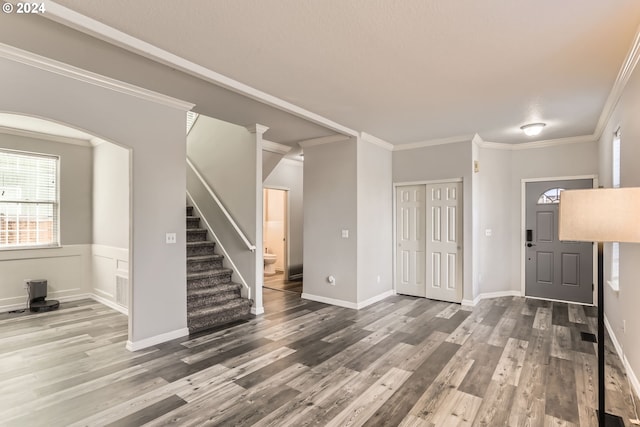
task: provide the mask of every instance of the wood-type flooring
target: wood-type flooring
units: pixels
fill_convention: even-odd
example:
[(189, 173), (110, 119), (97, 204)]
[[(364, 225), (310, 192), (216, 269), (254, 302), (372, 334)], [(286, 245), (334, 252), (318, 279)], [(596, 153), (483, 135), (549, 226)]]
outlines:
[[(302, 300), (295, 294), (264, 289), (265, 314), (242, 324), (177, 340), (135, 352), (126, 351), (127, 317), (91, 300), (62, 304), (59, 311), (39, 314), (0, 314), (0, 426), (11, 426), (249, 426), (596, 426), (596, 369), (595, 344), (581, 341), (580, 331), (595, 331), (595, 308), (514, 297), (484, 300), (472, 309), (454, 304), (396, 295), (359, 311)], [(625, 374), (611, 344), (607, 341), (607, 409), (624, 417), (626, 423), (635, 417)]]

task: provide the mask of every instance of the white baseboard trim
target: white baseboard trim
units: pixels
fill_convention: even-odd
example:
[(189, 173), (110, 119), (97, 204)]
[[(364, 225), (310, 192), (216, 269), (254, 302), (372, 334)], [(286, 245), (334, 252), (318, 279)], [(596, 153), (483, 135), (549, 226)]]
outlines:
[(354, 309), (358, 310), (382, 300), (396, 293), (392, 290), (388, 290), (383, 293), (358, 303), (351, 302), (327, 297), (319, 296), (307, 293), (302, 293), (301, 298), (309, 300), (328, 304), (346, 308)]
[(346, 308), (354, 309), (358, 309), (357, 304), (352, 302), (331, 298), (320, 296), (315, 295), (307, 293), (302, 293), (301, 298), (309, 300), (328, 304)]
[(605, 314), (604, 319), (605, 327), (610, 337), (616, 351), (620, 359), (623, 363), (625, 370), (630, 382), (633, 389), (636, 395), (640, 395), (640, 383), (628, 360), (624, 354), (623, 349), (618, 340), (608, 319)]
[(189, 335), (189, 331), (188, 328), (181, 329), (154, 336), (137, 341), (128, 340), (126, 344), (126, 349), (133, 352), (165, 342), (179, 338), (181, 338)]
[[(92, 294), (78, 294), (76, 295), (65, 296), (57, 297), (48, 297), (47, 300), (56, 300), (62, 303), (67, 302), (71, 302), (84, 299), (92, 299)], [(23, 303), (17, 304), (13, 304), (0, 306), (0, 312), (6, 312), (16, 310), (28, 309), (26, 301)]]
[(264, 307), (261, 306), (261, 307), (252, 306), (251, 309), (251, 314), (256, 315), (260, 315), (264, 314)]
[(94, 294), (90, 294), (90, 298), (91, 298), (100, 303), (127, 316), (128, 316), (128, 308), (122, 306), (116, 303), (98, 295)]
[(461, 301), (461, 305), (466, 306), (472, 307), (478, 304), (481, 300), (486, 299), (503, 297), (514, 296), (522, 296), (522, 293), (519, 291), (511, 290), (509, 291), (502, 291), (486, 293), (482, 293), (478, 295), (472, 300), (464, 299)]
[(370, 298), (364, 301), (362, 301), (356, 304), (356, 309), (361, 309), (368, 306), (385, 299), (390, 296), (394, 295), (395, 294), (394, 290), (388, 290), (376, 296)]

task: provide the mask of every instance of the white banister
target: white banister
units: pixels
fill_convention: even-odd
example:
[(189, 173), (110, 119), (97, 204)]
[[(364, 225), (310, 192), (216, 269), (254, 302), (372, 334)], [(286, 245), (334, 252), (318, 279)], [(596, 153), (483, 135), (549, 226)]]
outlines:
[(190, 160), (187, 157), (187, 163), (194, 173), (204, 186), (212, 198), (216, 203), (236, 232), (250, 251), (254, 252), (256, 250), (256, 246), (251, 243), (246, 236), (239, 227), (230, 214), (223, 205), (213, 190), (208, 184)]

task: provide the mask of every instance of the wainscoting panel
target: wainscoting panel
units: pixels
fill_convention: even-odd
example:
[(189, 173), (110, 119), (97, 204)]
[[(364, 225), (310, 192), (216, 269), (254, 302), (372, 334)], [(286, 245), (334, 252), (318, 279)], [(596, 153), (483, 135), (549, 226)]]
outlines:
[(128, 249), (99, 245), (92, 245), (91, 268), (92, 266), (92, 287), (91, 291), (98, 300), (124, 313), (128, 307), (129, 295)]
[(25, 287), (25, 281), (31, 279), (46, 279), (48, 283), (48, 299), (62, 299), (67, 300), (90, 293), (90, 263), (91, 245), (69, 245), (56, 248), (14, 250), (0, 251), (0, 312), (8, 311), (27, 307), (27, 293)]

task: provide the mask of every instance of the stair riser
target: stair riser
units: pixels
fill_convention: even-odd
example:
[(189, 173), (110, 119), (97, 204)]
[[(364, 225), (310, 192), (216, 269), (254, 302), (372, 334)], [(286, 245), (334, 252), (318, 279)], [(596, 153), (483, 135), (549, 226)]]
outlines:
[(215, 246), (213, 243), (212, 245), (202, 246), (191, 246), (187, 245), (187, 257), (207, 255), (213, 255)]
[(221, 258), (216, 260), (191, 262), (187, 261), (187, 272), (192, 273), (221, 268), (224, 266)]
[(217, 304), (223, 304), (229, 301), (239, 299), (241, 298), (240, 293), (230, 292), (232, 293), (222, 293), (211, 296), (197, 298), (191, 299), (187, 298), (187, 306), (188, 310), (193, 310), (204, 307), (211, 306)]
[(186, 209), (186, 215), (189, 216), (193, 216), (193, 207), (191, 206), (187, 206)]
[(251, 316), (250, 311), (250, 307), (243, 310), (239, 310), (228, 313), (220, 313), (214, 316), (207, 316), (194, 319), (188, 319), (188, 326), (190, 333), (193, 333), (238, 320), (243, 320), (247, 319)]
[(207, 231), (205, 230), (187, 230), (187, 242), (195, 242), (206, 241), (207, 239)]
[(188, 229), (195, 229), (199, 228), (200, 224), (200, 218), (187, 218), (187, 224), (186, 222), (187, 228)]
[(225, 274), (211, 277), (194, 279), (187, 279), (187, 289), (201, 289), (206, 287), (213, 286), (221, 284), (226, 284), (231, 282), (231, 273)]

